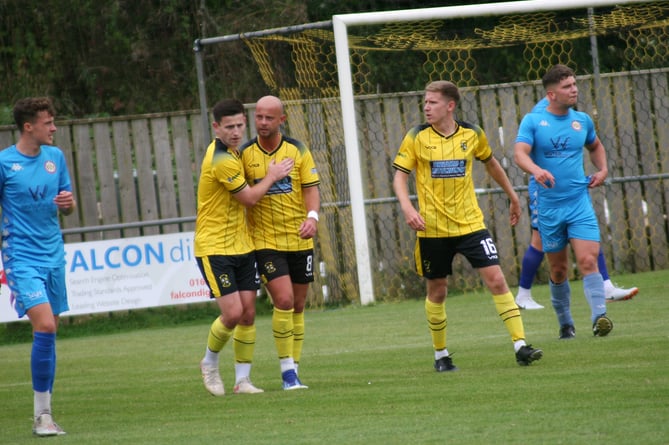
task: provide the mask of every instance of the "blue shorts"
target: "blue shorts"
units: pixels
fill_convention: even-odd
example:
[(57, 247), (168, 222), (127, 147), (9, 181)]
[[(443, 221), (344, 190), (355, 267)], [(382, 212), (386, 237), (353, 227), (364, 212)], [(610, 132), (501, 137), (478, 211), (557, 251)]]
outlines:
[(40, 304), (49, 303), (54, 315), (58, 315), (69, 310), (66, 288), (65, 267), (44, 267), (27, 265), (15, 267), (5, 265), (5, 272), (8, 285), (15, 299), (15, 309), (19, 318), (23, 317), (29, 309)]
[(549, 253), (561, 251), (568, 243), (570, 239), (593, 241), (600, 242), (600, 236), (599, 225), (588, 193), (584, 193), (581, 197), (560, 208), (554, 207), (539, 206), (539, 231), (544, 251)]

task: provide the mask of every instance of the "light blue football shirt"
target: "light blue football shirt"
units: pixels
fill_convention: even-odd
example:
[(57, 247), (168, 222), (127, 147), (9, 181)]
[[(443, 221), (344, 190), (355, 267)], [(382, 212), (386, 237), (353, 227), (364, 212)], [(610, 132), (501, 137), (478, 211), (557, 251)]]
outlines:
[(40, 153), (36, 156), (28, 156), (20, 153), (13, 144), (0, 152), (0, 204), (2, 211), (2, 244), (1, 248), (4, 266), (15, 267), (25, 264), (48, 267), (56, 267), (65, 265), (64, 246), (58, 216), (58, 209), (53, 200), (60, 191), (71, 191), (70, 177), (63, 153), (58, 147), (44, 145), (40, 147)]
[(587, 193), (589, 178), (585, 175), (583, 159), (583, 146), (595, 142), (596, 136), (593, 120), (585, 113), (570, 109), (566, 115), (555, 115), (547, 111), (540, 101), (532, 112), (525, 115), (521, 122), (516, 141), (526, 143), (532, 147), (530, 156), (534, 162), (542, 168), (551, 172), (555, 179), (555, 185), (551, 188), (538, 187), (539, 201), (542, 206), (560, 207), (583, 193)]

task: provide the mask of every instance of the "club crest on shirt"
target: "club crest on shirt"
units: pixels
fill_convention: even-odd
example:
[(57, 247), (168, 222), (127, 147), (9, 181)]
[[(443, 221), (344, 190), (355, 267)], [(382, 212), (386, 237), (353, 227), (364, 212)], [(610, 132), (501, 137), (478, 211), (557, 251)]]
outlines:
[(50, 160), (49, 160), (45, 162), (44, 166), (45, 170), (49, 173), (55, 173), (56, 171), (56, 166), (54, 162)]
[(571, 125), (574, 130), (576, 131), (580, 131), (582, 127), (581, 126), (580, 122), (576, 121), (573, 121)]
[(462, 141), (460, 144), (460, 146), (462, 150), (463, 151), (467, 151), (467, 143), (466, 141)]

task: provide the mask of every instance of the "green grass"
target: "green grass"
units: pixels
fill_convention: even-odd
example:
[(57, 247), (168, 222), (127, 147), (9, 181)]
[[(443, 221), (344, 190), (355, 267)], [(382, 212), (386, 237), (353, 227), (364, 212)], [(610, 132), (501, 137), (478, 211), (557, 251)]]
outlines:
[[(572, 285), (577, 338), (570, 341), (557, 341), (558, 328), (552, 309), (522, 312), (529, 342), (544, 349), (544, 359), (528, 367), (516, 366), (512, 346), (488, 293), (469, 293), (448, 299), (449, 348), (460, 371), (437, 374), (432, 368), (432, 352), (421, 300), (308, 312), (306, 340), (300, 375), (310, 390), (282, 392), (269, 315), (259, 316), (253, 382), (267, 392), (257, 395), (211, 397), (203, 388), (197, 367), (204, 350), (209, 321), (138, 329), (123, 332), (58, 339), (58, 373), (53, 401), (56, 418), (69, 435), (46, 440), (66, 444), (355, 444), (666, 444), (669, 440), (669, 302), (667, 290), (669, 271), (615, 277), (619, 282), (640, 286), (640, 294), (632, 301), (609, 304), (609, 313), (616, 326), (607, 338), (594, 338), (590, 332), (589, 314), (579, 282)], [(29, 373), (30, 342), (0, 346), (0, 444), (36, 443), (31, 434), (32, 396)], [(233, 378), (232, 352), (229, 344), (221, 358), (223, 378), (230, 390)], [(535, 286), (534, 298), (548, 306), (547, 286)]]

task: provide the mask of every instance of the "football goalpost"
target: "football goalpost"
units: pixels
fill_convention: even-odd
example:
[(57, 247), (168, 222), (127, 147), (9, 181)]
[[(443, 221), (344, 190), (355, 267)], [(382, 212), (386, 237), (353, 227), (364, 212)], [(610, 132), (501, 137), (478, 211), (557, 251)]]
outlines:
[[(338, 15), (332, 16), (339, 83), (343, 126), (350, 190), (363, 190), (362, 176), (360, 162), (360, 148), (358, 142), (358, 132), (354, 102), (353, 81), (351, 74), (350, 52), (348, 34), (348, 28), (354, 26), (428, 20), (497, 15), (532, 13), (543, 11), (597, 7), (630, 3), (635, 1), (605, 0), (531, 0), (522, 1), (462, 6), (441, 7), (420, 9)], [(367, 233), (364, 197), (360, 194), (351, 194), (351, 203), (353, 219), (357, 223), (353, 225), (361, 304), (374, 303), (374, 291), (369, 253), (369, 242)]]

